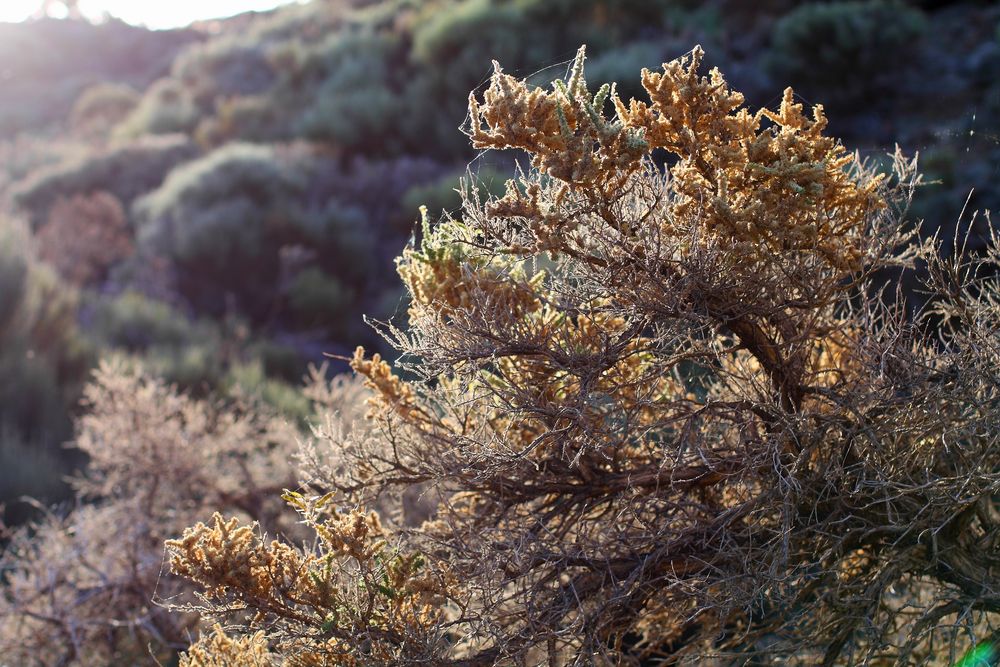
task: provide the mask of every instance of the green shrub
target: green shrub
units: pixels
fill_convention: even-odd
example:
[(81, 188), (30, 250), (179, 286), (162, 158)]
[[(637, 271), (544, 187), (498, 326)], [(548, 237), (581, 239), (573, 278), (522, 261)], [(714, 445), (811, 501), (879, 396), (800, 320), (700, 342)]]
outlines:
[(398, 47), (395, 40), (387, 36), (361, 32), (334, 35), (313, 51), (303, 65), (306, 89), (311, 92), (309, 105), (299, 119), (297, 132), (310, 139), (331, 142), (348, 150), (364, 149), (365, 154), (394, 152), (393, 137), (399, 107), (403, 102), (393, 88), (393, 53)]
[(305, 245), (318, 253), (317, 262), (349, 282), (360, 283), (370, 280), (376, 268), (374, 262), (377, 249), (376, 242), (377, 230), (373, 228), (370, 215), (362, 208), (332, 198), (315, 210), (303, 210), (292, 218), (292, 224)]
[(277, 270), (277, 248), (272, 246), (290, 225), (291, 211), (303, 187), (302, 174), (292, 165), (279, 159), (274, 148), (233, 143), (177, 169), (169, 175), (161, 187), (137, 202), (133, 210), (139, 225), (138, 236), (140, 247), (172, 259), (183, 271), (182, 291), (201, 307), (217, 314), (224, 310), (226, 293), (231, 292), (259, 302), (261, 295), (267, 293)]
[(0, 375), (4, 380), (0, 385), (0, 425), (22, 435), (29, 442), (45, 443), (54, 448), (71, 433), (68, 411), (67, 398), (59, 376), (58, 361), (44, 355), (34, 349), (29, 340), (21, 340), (16, 343), (6, 345), (0, 358)]
[[(432, 182), (411, 187), (404, 194), (400, 203), (400, 212), (405, 220), (405, 224), (410, 225), (419, 217), (418, 211), (421, 206), (426, 206), (429, 214), (434, 220), (442, 214), (458, 215), (463, 201), (462, 188), (459, 182), (461, 174), (451, 173)], [(482, 168), (474, 176), (470, 176), (466, 185), (470, 184), (477, 189), (479, 196), (484, 199), (491, 195), (500, 196), (505, 192), (506, 175), (491, 168)]]
[(195, 156), (199, 150), (189, 139), (178, 136), (165, 137), (147, 138), (92, 155), (88, 155), (48, 167), (36, 173), (17, 186), (12, 193), (14, 203), (27, 213), (33, 227), (37, 228), (46, 221), (51, 207), (59, 198), (105, 190), (116, 196), (127, 209), (137, 197), (159, 186), (169, 171), (179, 164)]
[(804, 4), (778, 21), (773, 29), (771, 50), (767, 57), (767, 66), (776, 78), (787, 81), (803, 94), (830, 105), (851, 105), (873, 94), (888, 83), (894, 83), (906, 66), (915, 62), (916, 44), (926, 28), (926, 21), (921, 11), (897, 0), (873, 0), (869, 2), (855, 1)]
[(273, 340), (262, 340), (248, 347), (247, 355), (249, 359), (258, 360), (262, 366), (264, 374), (270, 378), (280, 379), (290, 383), (300, 383), (306, 372), (307, 365), (296, 347)]
[(72, 287), (62, 282), (55, 272), (32, 257), (27, 244), (19, 245), (16, 241), (18, 234), (6, 238), (16, 240), (8, 246), (14, 253), (21, 252), (25, 268), (19, 278), (16, 260), (8, 265), (11, 278), (11, 295), (20, 286), (20, 295), (5, 298), (7, 314), (4, 322), (0, 324), (0, 355), (42, 360), (54, 374), (69, 406), (90, 365), (91, 350), (79, 334), (77, 323), (78, 294)]
[(208, 104), (215, 98), (256, 94), (266, 90), (274, 83), (275, 77), (262, 44), (249, 41), (241, 35), (226, 35), (188, 49), (176, 59), (172, 68), (172, 76), (186, 89), (191, 91), (195, 100), (202, 104)]
[(261, 361), (255, 360), (248, 363), (236, 365), (231, 369), (226, 378), (229, 393), (241, 397), (249, 398), (252, 402), (269, 406), (279, 414), (294, 421), (303, 426), (307, 425), (307, 420), (314, 414), (309, 400), (303, 393), (298, 384), (294, 385), (270, 377)]
[[(623, 100), (640, 95), (642, 88), (636, 81), (635, 72), (645, 68), (655, 71), (668, 56), (677, 54), (668, 53), (669, 45), (659, 41), (639, 41), (611, 50), (604, 51), (587, 62), (588, 77), (596, 87), (608, 83), (617, 83), (617, 91)], [(678, 54), (684, 50), (678, 49)]]
[[(0, 505), (26, 494), (52, 501), (64, 487), (59, 478), (68, 471), (68, 461), (59, 455), (61, 445), (71, 434), (70, 414), (90, 363), (90, 352), (76, 331), (74, 294), (72, 288), (61, 284), (53, 272), (33, 261), (26, 234), (8, 221), (0, 221), (0, 380)], [(22, 520), (26, 515), (23, 508), (6, 516), (9, 521)]]
[(11, 227), (0, 222), (0, 332), (2, 332), (15, 313), (22, 300), (26, 281), (27, 269), (27, 262), (24, 256), (24, 246), (23, 241)]
[(0, 424), (0, 506), (0, 518), (8, 525), (18, 525), (33, 515), (31, 503), (26, 502), (26, 498), (43, 499), (50, 502), (58, 500), (66, 495), (67, 489), (60, 476), (69, 472), (66, 460), (60, 458), (51, 448), (43, 443), (25, 441), (24, 436), (9, 424)]
[(352, 315), (353, 294), (340, 280), (325, 273), (319, 268), (313, 267), (305, 270), (295, 277), (288, 289), (288, 303), (293, 318), (301, 326), (307, 328), (318, 328), (336, 333), (343, 333)]
[(73, 106), (70, 116), (71, 125), (78, 130), (90, 133), (106, 133), (125, 119), (135, 108), (141, 98), (139, 94), (130, 86), (122, 84), (103, 82), (91, 86), (84, 90)]
[[(166, 257), (178, 267), (180, 292), (201, 312), (218, 316), (234, 305), (253, 322), (274, 318), (291, 280), (307, 267), (317, 266), (345, 286), (363, 285), (374, 269), (377, 233), (363, 209), (345, 204), (330, 193), (341, 173), (328, 171), (330, 165), (306, 149), (230, 144), (175, 170), (159, 189), (137, 202), (133, 211), (139, 223), (138, 243), (147, 253)], [(336, 297), (339, 313), (352, 296), (347, 288)], [(293, 319), (307, 327), (302, 317)], [(325, 315), (319, 319), (326, 323), (331, 320)]]
[(93, 322), (90, 332), (104, 346), (123, 349), (131, 352), (142, 351), (152, 347), (180, 348), (200, 342), (206, 342), (219, 337), (215, 327), (204, 321), (193, 322), (168, 304), (150, 299), (136, 292), (128, 291), (110, 300), (100, 302), (94, 307)]
[(201, 115), (192, 93), (179, 82), (173, 79), (161, 79), (148, 89), (135, 109), (115, 130), (116, 135), (126, 138), (137, 137), (146, 134), (168, 134), (182, 132), (189, 132), (194, 129)]
[(198, 341), (180, 347), (164, 346), (149, 347), (139, 358), (143, 366), (149, 369), (150, 373), (184, 390), (191, 391), (196, 395), (208, 395), (220, 388), (224, 377), (224, 365), (219, 355), (219, 349), (214, 341), (203, 342)]
[(283, 139), (288, 134), (287, 119), (283, 109), (268, 95), (255, 95), (229, 98), (218, 103), (215, 115), (202, 120), (195, 133), (198, 144), (206, 146), (217, 146), (230, 141), (241, 140), (251, 142), (263, 142)]

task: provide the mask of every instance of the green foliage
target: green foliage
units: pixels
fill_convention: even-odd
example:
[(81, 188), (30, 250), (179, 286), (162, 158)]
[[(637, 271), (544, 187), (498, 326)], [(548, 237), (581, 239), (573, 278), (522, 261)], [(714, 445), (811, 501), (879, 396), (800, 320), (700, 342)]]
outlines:
[(166, 253), (184, 263), (215, 262), (227, 265), (238, 257), (258, 255), (264, 234), (264, 229), (280, 211), (281, 206), (301, 191), (301, 181), (297, 174), (279, 161), (274, 148), (245, 144), (232, 144), (174, 170), (161, 186), (136, 204), (137, 217), (142, 221), (139, 232), (141, 242), (156, 238)]
[(288, 301), (292, 317), (304, 328), (317, 328), (341, 334), (354, 323), (349, 321), (354, 294), (341, 281), (318, 268), (311, 267), (298, 274), (292, 281), (288, 289)]
[(314, 415), (309, 399), (304, 395), (299, 387), (269, 376), (263, 363), (259, 359), (249, 363), (235, 365), (225, 378), (230, 393), (240, 397), (248, 398), (257, 403), (269, 406), (277, 413), (305, 427), (309, 418)]
[(392, 151), (391, 143), (400, 108), (404, 102), (393, 89), (398, 87), (394, 81), (394, 52), (398, 51), (398, 41), (389, 36), (367, 32), (335, 34), (309, 53), (303, 67), (304, 86), (314, 81), (313, 101), (302, 113), (298, 122), (298, 133), (310, 139), (332, 142), (349, 150)]
[(34, 227), (40, 226), (47, 218), (49, 210), (58, 198), (104, 190), (113, 193), (127, 208), (135, 198), (159, 185), (171, 169), (196, 155), (197, 147), (185, 137), (147, 138), (105, 151), (64, 162), (41, 170), (15, 187), (13, 194), (14, 203), (27, 213)]
[[(364, 211), (333, 196), (314, 194), (330, 188), (330, 164), (308, 151), (244, 144), (230, 144), (174, 171), (161, 187), (135, 204), (139, 244), (149, 254), (168, 257), (179, 269), (181, 293), (201, 312), (219, 316), (233, 306), (256, 323), (275, 316), (281, 310), (284, 297), (292, 299), (290, 306), (296, 326), (329, 328), (345, 319), (354, 302), (354, 285), (363, 286), (371, 277), (377, 252), (376, 233)], [(326, 274), (337, 286), (331, 294), (317, 296), (315, 277)], [(308, 315), (303, 304), (322, 305), (320, 314)], [(310, 266), (318, 267), (315, 272), (299, 275)]]
[(179, 56), (172, 67), (172, 77), (194, 92), (194, 99), (200, 103), (206, 103), (216, 96), (222, 98), (239, 95), (252, 95), (266, 90), (273, 84), (275, 76), (261, 43), (247, 40), (241, 35), (232, 35), (219, 38), (190, 48)]
[(233, 361), (239, 352), (238, 335), (228, 336), (233, 344), (227, 348), (220, 326), (208, 319), (193, 319), (176, 308), (133, 291), (128, 291), (110, 299), (99, 299), (89, 307), (91, 323), (89, 334), (102, 349), (120, 351), (140, 360), (142, 366), (169, 382), (200, 393), (218, 390), (224, 386), (227, 365)]
[[(32, 259), (26, 234), (8, 221), (0, 221), (0, 505), (27, 494), (53, 501), (63, 487), (59, 477), (68, 472), (65, 459), (56, 466), (57, 452), (71, 433), (70, 410), (76, 401), (87, 369), (91, 361), (89, 348), (78, 334), (75, 318), (75, 296), (72, 289), (62, 284), (54, 273)], [(6, 518), (19, 521), (25, 515), (19, 511)]]
[(133, 88), (127, 85), (115, 83), (98, 83), (87, 88), (76, 101), (70, 114), (70, 120), (73, 127), (87, 132), (105, 133), (122, 121), (138, 104), (140, 96)]
[(26, 281), (27, 267), (27, 262), (23, 254), (24, 247), (22, 239), (18, 238), (16, 232), (8, 226), (0, 226), (0, 331), (3, 331), (15, 313), (22, 300)]
[(219, 349), (215, 341), (197, 341), (180, 347), (162, 346), (152, 347), (144, 351), (141, 357), (142, 364), (153, 375), (179, 387), (190, 390), (199, 395), (209, 394), (221, 387), (224, 376), (224, 364), (219, 355)]
[[(452, 73), (460, 73), (462, 68), (470, 68), (477, 71), (470, 73), (481, 81), (483, 77), (483, 62), (510, 57), (520, 64), (525, 44), (530, 44), (530, 29), (523, 14), (513, 5), (496, 3), (489, 0), (465, 0), (455, 4), (451, 11), (434, 11), (414, 32), (412, 54), (417, 62), (425, 64), (452, 64)], [(529, 28), (529, 34), (518, 34), (524, 28)], [(480, 39), (473, 39), (472, 35), (477, 35)]]
[(602, 51), (587, 61), (587, 74), (588, 80), (596, 91), (601, 85), (615, 83), (617, 91), (623, 100), (639, 96), (642, 90), (636, 81), (635, 72), (645, 68), (655, 70), (671, 55), (681, 53), (686, 49), (678, 48), (674, 54), (667, 53), (669, 45), (659, 41), (636, 41), (615, 49)]
[(173, 79), (161, 79), (147, 91), (135, 109), (118, 127), (115, 132), (119, 137), (132, 138), (145, 134), (167, 134), (192, 131), (202, 116), (191, 91)]
[(0, 359), (0, 376), (5, 379), (0, 385), (0, 425), (14, 433), (21, 434), (30, 442), (46, 443), (53, 447), (70, 433), (66, 401), (56, 365), (57, 361), (43, 355), (30, 348), (30, 341), (19, 341), (18, 344), (6, 346)]
[(427, 184), (415, 185), (404, 194), (399, 207), (405, 231), (410, 232), (417, 212), (421, 206), (426, 206), (430, 217), (435, 218), (442, 214), (457, 215), (461, 208), (463, 199), (463, 184), (476, 190), (480, 198), (485, 199), (491, 196), (501, 196), (505, 191), (506, 175), (490, 167), (483, 167), (474, 176), (468, 173), (468, 180), (460, 184), (459, 174), (451, 173)]
[(301, 354), (294, 346), (271, 340), (263, 340), (249, 346), (247, 353), (249, 358), (259, 361), (266, 377), (280, 379), (290, 383), (299, 383), (304, 376), (308, 366), (303, 360)]
[(804, 94), (831, 105), (851, 105), (874, 93), (888, 83), (898, 84), (897, 80), (904, 68), (915, 61), (916, 45), (927, 27), (923, 12), (898, 0), (873, 0), (869, 2), (849, 1), (803, 4), (776, 23), (772, 35), (772, 43), (767, 65), (776, 78), (786, 80)]
[(196, 138), (201, 145), (216, 146), (236, 139), (252, 142), (262, 142), (278, 140), (287, 135), (287, 128), (283, 126), (287, 120), (281, 110), (273, 102), (268, 95), (253, 95), (249, 96), (239, 96), (220, 101), (214, 116), (203, 119), (196, 132)]
[(374, 229), (369, 215), (360, 207), (348, 204), (338, 199), (331, 199), (316, 210), (304, 210), (295, 215), (292, 221), (296, 232), (307, 247), (316, 249), (321, 254), (316, 258), (320, 264), (352, 283), (365, 283), (376, 270), (376, 237), (378, 230)]
[(184, 347), (201, 341), (206, 342), (218, 337), (215, 327), (205, 321), (192, 322), (183, 314), (164, 302), (152, 300), (136, 292), (128, 291), (108, 301), (103, 301), (96, 305), (91, 333), (102, 342), (104, 346), (123, 349), (132, 352), (145, 350), (152, 347)]
[(46, 364), (51, 370), (63, 389), (72, 393), (71, 385), (80, 382), (87, 367), (88, 350), (80, 337), (76, 324), (77, 294), (71, 287), (62, 283), (57, 275), (47, 267), (35, 261), (25, 234), (6, 221), (0, 221), (0, 239), (3, 249), (0, 253), (0, 276), (5, 281), (2, 285), (4, 296), (0, 304), (3, 308), (3, 318), (0, 322), (0, 357), (24, 358)]
[(3, 423), (0, 427), (0, 503), (7, 503), (6, 512), (0, 512), (0, 517), (9, 524), (17, 524), (27, 519), (31, 514), (31, 507), (23, 501), (29, 497), (55, 501), (65, 496), (66, 490), (59, 473), (65, 474), (69, 472), (66, 461), (58, 456), (53, 447), (43, 442), (26, 441), (24, 435), (11, 425)]

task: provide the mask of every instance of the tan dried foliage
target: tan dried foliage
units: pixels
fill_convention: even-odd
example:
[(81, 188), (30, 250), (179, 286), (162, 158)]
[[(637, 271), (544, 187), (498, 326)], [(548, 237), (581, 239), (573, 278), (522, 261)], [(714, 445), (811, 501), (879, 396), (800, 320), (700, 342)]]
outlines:
[(132, 235), (122, 203), (111, 193), (99, 191), (89, 194), (81, 194), (57, 200), (50, 210), (46, 223), (39, 229), (37, 236), (39, 258), (51, 265), (68, 281), (77, 286), (89, 285), (103, 278), (111, 266), (131, 255), (134, 249)]
[[(281, 658), (273, 663), (290, 667), (378, 664), (383, 665), (402, 664), (432, 657), (442, 639), (440, 628), (451, 581), (446, 570), (427, 566), (422, 556), (400, 554), (387, 545), (377, 515), (356, 511), (341, 513), (331, 505), (332, 493), (310, 500), (293, 491), (284, 495), (319, 539), (313, 548), (299, 548), (277, 540), (267, 542), (259, 536), (259, 526), (242, 524), (235, 518), (226, 521), (216, 513), (211, 525), (201, 524), (187, 530), (180, 539), (167, 541), (170, 570), (203, 586), (203, 605), (194, 608), (213, 615), (230, 615), (247, 611), (255, 612), (248, 626), (262, 631)], [(254, 651), (256, 646), (204, 640), (190, 656), (199, 655), (203, 661), (218, 659), (236, 649)]]
[(168, 612), (158, 601), (184, 599), (191, 585), (163, 571), (163, 542), (216, 508), (256, 519), (276, 530), (293, 531), (277, 495), (296, 479), (289, 460), (295, 455), (297, 431), (282, 421), (250, 406), (215, 406), (190, 398), (120, 362), (104, 362), (85, 392), (86, 413), (78, 422), (75, 445), (89, 456), (88, 469), (72, 480), (79, 501), (87, 501), (64, 517), (55, 512), (41, 522), (17, 532), (0, 559), (5, 581), (0, 604), (0, 663), (14, 665), (46, 665), (148, 664), (156, 657), (164, 661), (188, 644), (188, 636), (197, 626), (198, 616)]
[[(412, 299), (408, 328), (384, 331), (402, 352), (398, 369), (359, 350), (351, 363), (371, 391), (366, 424), (353, 433), (318, 427), (314, 436), (339, 458), (312, 481), (323, 492), (289, 499), (319, 535), (310, 550), (262, 540), (258, 529), (217, 519), (171, 543), (173, 568), (203, 584), (203, 613), (225, 616), (250, 635), (263, 631), (278, 661), (320, 655), (336, 664), (487, 665), (699, 664), (872, 665), (950, 664), (1000, 626), (1000, 380), (998, 243), (981, 257), (942, 259), (934, 241), (920, 241), (906, 217), (916, 166), (896, 154), (893, 174), (886, 178), (827, 136), (821, 107), (807, 116), (789, 89), (778, 110), (749, 111), (717, 70), (703, 77), (699, 50), (642, 77), (650, 102), (620, 101), (611, 87), (588, 92), (581, 49), (566, 81), (541, 91), (496, 70), (482, 101), (471, 96), (469, 134), (476, 148), (527, 150), (535, 170), (508, 182), (505, 196), (482, 202), (470, 187), (461, 218), (425, 223), (421, 241), (397, 260)], [(375, 582), (392, 568), (369, 541), (377, 531), (359, 508), (414, 487), (434, 498), (429, 519), (418, 527), (395, 521), (384, 530), (394, 558), (426, 560), (384, 596)], [(884, 299), (887, 276), (924, 264), (929, 305), (916, 313), (901, 300)], [(338, 574), (302, 580), (322, 562)], [(338, 600), (337, 613), (317, 601), (326, 593)], [(666, 169), (653, 162), (652, 151), (668, 153)]]

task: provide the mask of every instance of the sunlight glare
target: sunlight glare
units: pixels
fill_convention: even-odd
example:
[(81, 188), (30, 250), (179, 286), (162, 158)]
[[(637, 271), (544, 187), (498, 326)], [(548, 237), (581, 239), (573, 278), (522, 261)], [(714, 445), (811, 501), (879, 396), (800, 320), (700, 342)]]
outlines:
[(4, 0), (0, 5), (0, 22), (17, 22), (25, 19), (32, 15), (38, 8), (41, 3), (37, 0)]
[[(91, 20), (100, 20), (106, 13), (127, 22), (152, 28), (167, 28), (187, 25), (194, 21), (229, 16), (248, 11), (268, 10), (280, 5), (289, 4), (299, 0), (182, 0), (171, 2), (159, 2), (128, 0), (79, 0), (79, 10)], [(37, 13), (42, 4), (42, 0), (0, 0), (0, 22), (16, 22), (25, 20)], [(65, 8), (56, 2), (50, 16), (60, 17), (65, 15)]]

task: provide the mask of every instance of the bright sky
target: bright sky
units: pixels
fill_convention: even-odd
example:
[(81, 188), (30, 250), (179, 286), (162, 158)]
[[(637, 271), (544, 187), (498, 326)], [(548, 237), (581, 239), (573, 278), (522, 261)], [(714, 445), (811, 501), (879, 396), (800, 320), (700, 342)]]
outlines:
[[(279, 5), (288, 4), (298, 0), (79, 0), (78, 4), (81, 12), (88, 17), (98, 20), (106, 12), (129, 23), (146, 25), (151, 28), (163, 28), (183, 26), (197, 20), (224, 17), (247, 11), (271, 9)], [(42, 0), (0, 0), (0, 22), (15, 22), (24, 20), (34, 14), (42, 4)]]

